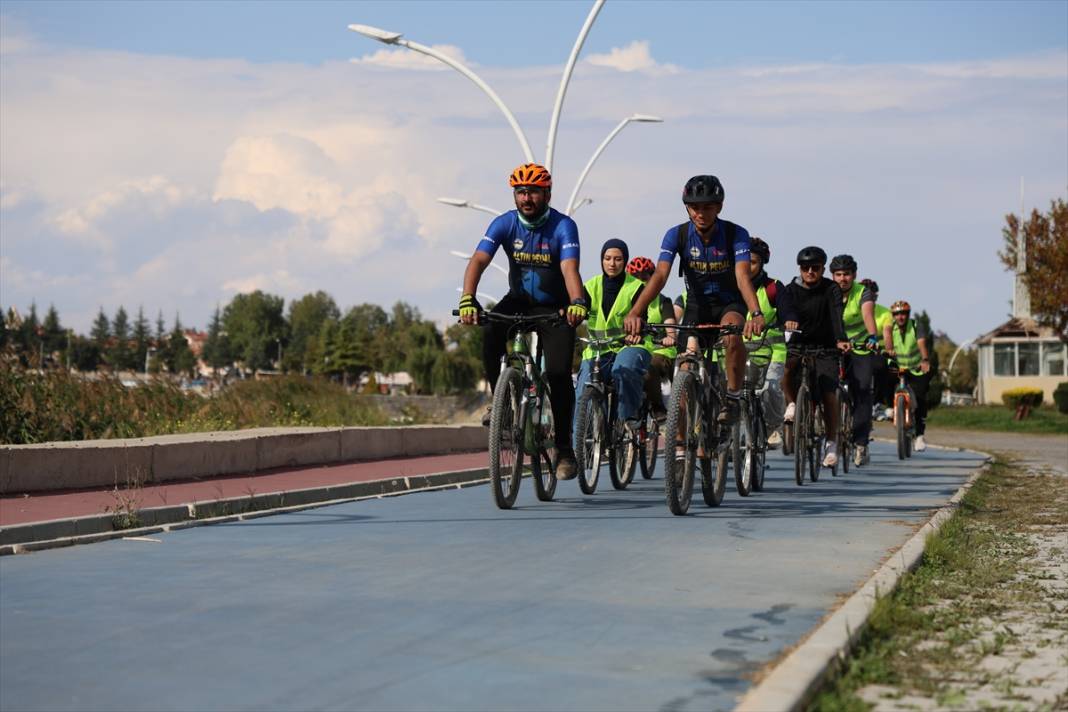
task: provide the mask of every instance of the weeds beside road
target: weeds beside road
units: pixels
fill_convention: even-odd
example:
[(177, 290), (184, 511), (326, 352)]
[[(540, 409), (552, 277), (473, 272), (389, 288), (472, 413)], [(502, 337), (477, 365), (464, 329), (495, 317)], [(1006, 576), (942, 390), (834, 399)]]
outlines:
[(1006, 406), (987, 405), (989, 406), (941, 406), (930, 411), (927, 422), (930, 427), (954, 428), (991, 431), (1048, 434), (1068, 434), (1068, 415), (1058, 412), (1053, 406), (1046, 406), (1034, 409), (1028, 418), (1019, 421), (1014, 419), (1014, 411)]
[(927, 544), (922, 566), (904, 577), (897, 591), (878, 602), (862, 642), (838, 679), (812, 704), (812, 709), (824, 711), (945, 709), (1068, 710), (1068, 482), (1060, 462), (1060, 471), (1000, 453), (989, 471), (979, 478), (962, 501), (960, 509)]

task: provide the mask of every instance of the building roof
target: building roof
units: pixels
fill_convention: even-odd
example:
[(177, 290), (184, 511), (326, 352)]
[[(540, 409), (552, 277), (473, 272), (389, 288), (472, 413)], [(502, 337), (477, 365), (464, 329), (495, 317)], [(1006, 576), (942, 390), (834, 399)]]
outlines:
[(1060, 339), (1055, 329), (1051, 327), (1040, 325), (1034, 318), (1024, 317), (1013, 317), (1006, 322), (978, 338), (974, 343), (978, 345), (990, 344), (996, 339)]

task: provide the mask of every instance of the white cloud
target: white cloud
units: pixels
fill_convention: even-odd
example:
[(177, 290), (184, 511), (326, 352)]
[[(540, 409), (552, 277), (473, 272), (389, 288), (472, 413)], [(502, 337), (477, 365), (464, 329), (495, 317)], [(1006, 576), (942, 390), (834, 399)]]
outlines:
[(644, 72), (654, 74), (671, 74), (679, 72), (678, 66), (665, 63), (659, 63), (654, 60), (650, 52), (650, 43), (646, 40), (636, 40), (621, 48), (613, 48), (606, 54), (591, 54), (585, 59), (590, 65), (612, 68), (624, 72)]
[(184, 201), (191, 195), (191, 191), (174, 185), (165, 176), (157, 175), (145, 179), (125, 181), (94, 196), (83, 205), (60, 212), (54, 219), (55, 226), (63, 233), (87, 244), (93, 244), (103, 249), (111, 249), (114, 245), (114, 240), (99, 228), (99, 222), (111, 213), (131, 202), (136, 202), (140, 211), (160, 215)]
[[(447, 70), (452, 71), (448, 66), (433, 57), (405, 48), (387, 49), (383, 48), (373, 53), (357, 58), (349, 59), (350, 63), (358, 65), (373, 65), (395, 69), (436, 70)], [(430, 48), (469, 67), (477, 66), (467, 60), (461, 48), (451, 45), (431, 45)]]
[(21, 21), (9, 15), (0, 13), (0, 55), (5, 56), (26, 52), (35, 48), (36, 42), (33, 36)]

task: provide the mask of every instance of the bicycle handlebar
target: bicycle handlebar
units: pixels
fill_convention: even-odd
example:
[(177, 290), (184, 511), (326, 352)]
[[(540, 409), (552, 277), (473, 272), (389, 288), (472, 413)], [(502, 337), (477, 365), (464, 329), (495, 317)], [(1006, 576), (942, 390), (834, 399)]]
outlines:
[[(476, 324), (482, 326), (489, 322), (493, 321), (517, 324), (528, 324), (533, 325), (544, 322), (549, 323), (563, 321), (567, 319), (556, 312), (551, 313), (532, 315), (519, 314), (515, 315), (483, 311), (478, 311)], [(453, 316), (459, 316), (459, 310), (455, 309), (451, 311)]]

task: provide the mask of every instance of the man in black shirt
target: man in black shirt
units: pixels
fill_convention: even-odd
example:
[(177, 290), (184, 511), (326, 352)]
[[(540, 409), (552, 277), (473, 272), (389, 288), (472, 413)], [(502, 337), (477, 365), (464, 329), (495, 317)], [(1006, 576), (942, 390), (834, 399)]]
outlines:
[[(850, 349), (842, 319), (844, 305), (841, 290), (834, 281), (823, 276), (827, 258), (825, 251), (818, 247), (807, 247), (798, 252), (797, 261), (801, 274), (785, 287), (780, 302), (779, 311), (786, 330), (799, 332), (788, 335), (788, 353), (783, 380), (783, 388), (788, 402), (783, 421), (793, 423), (797, 392), (800, 385), (795, 378), (800, 359), (796, 346), (814, 346), (846, 352)], [(815, 360), (815, 373), (818, 393), (813, 396), (822, 398), (825, 423), (826, 441), (823, 466), (831, 467), (837, 464), (836, 440), (838, 424), (837, 405), (835, 401), (838, 373), (837, 358), (819, 355)]]

